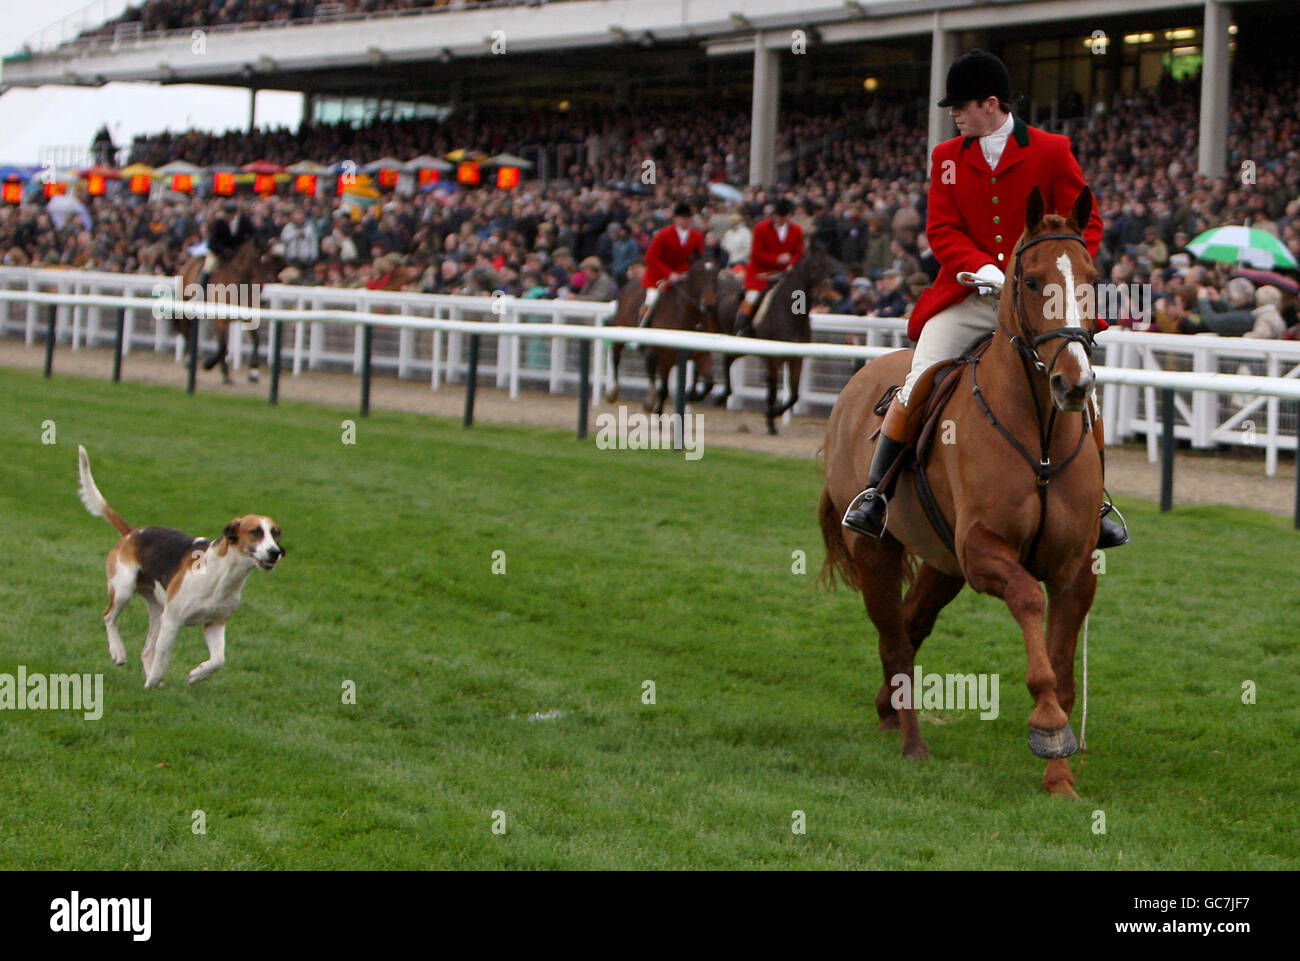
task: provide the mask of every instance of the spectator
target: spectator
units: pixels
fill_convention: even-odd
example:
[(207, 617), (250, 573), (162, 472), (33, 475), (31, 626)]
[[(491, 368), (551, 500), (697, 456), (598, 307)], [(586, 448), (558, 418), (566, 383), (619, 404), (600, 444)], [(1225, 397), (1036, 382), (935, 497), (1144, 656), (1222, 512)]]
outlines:
[(320, 250), (319, 241), (315, 225), (307, 219), (306, 211), (302, 206), (294, 209), (289, 223), (285, 225), (280, 235), (280, 239), (284, 246), (284, 256), (288, 264), (301, 270), (312, 268), (319, 256)]
[(1277, 339), (1283, 337), (1287, 329), (1279, 309), (1282, 298), (1281, 292), (1276, 286), (1261, 286), (1255, 293), (1256, 308), (1252, 311), (1254, 322), (1252, 328), (1242, 336), (1249, 338)]
[(902, 272), (895, 268), (890, 268), (885, 271), (876, 285), (877, 298), (876, 303), (876, 315), (883, 317), (903, 317), (907, 310), (907, 302), (900, 288), (902, 283)]
[(599, 302), (608, 302), (618, 299), (618, 288), (614, 280), (605, 269), (599, 258), (590, 255), (581, 262), (580, 271), (586, 278), (580, 293), (576, 295), (576, 299)]

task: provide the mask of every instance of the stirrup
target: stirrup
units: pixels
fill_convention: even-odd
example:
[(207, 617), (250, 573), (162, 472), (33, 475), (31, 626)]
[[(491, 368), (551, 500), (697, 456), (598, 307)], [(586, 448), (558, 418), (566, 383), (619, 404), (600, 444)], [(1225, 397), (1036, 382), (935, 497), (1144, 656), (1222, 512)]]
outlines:
[[(873, 485), (855, 496), (846, 509), (841, 521), (841, 525), (861, 534), (878, 539), (882, 538), (888, 525), (889, 509), (888, 497)], [(876, 498), (880, 499), (884, 507), (884, 515), (881, 521), (879, 533), (850, 522), (849, 515), (860, 510), (865, 510), (867, 505), (871, 504)]]
[[(1130, 537), (1125, 518), (1115, 505), (1107, 499), (1103, 503), (1099, 511), (1099, 517), (1102, 522), (1099, 534), (1098, 549), (1106, 549), (1121, 546), (1129, 543)], [(1101, 541), (1106, 538), (1107, 526), (1111, 528), (1110, 538), (1111, 542), (1103, 546)], [(1112, 521), (1107, 525), (1106, 518), (1113, 513), (1117, 517), (1118, 521)]]

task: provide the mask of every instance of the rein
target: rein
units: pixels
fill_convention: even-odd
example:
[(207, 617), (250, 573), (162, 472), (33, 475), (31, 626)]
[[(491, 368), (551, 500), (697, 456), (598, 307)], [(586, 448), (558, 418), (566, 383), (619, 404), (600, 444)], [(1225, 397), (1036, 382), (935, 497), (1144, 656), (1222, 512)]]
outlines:
[[(1036, 459), (1015, 436), (998, 421), (983, 394), (978, 382), (978, 357), (971, 361), (972, 392), (986, 417), (1031, 467), (1035, 474), (1040, 505), (1040, 518), (1025, 561), (1027, 567), (1031, 563), (1042, 535), (1047, 513), (1047, 489), (1051, 479), (1067, 467), (1080, 453), (1087, 435), (1092, 429), (1092, 421), (1086, 406), (1084, 413), (1084, 427), (1078, 444), (1070, 455), (1055, 465), (1051, 463), (1050, 448), (1058, 411), (1054, 403), (1046, 422), (1036, 399), (1032, 369), (1049, 376), (1061, 353), (1072, 343), (1080, 343), (1089, 359), (1094, 342), (1094, 333), (1084, 328), (1062, 327), (1033, 336), (1027, 333), (1028, 317), (1021, 291), (1023, 276), (1021, 254), (1030, 247), (1048, 240), (1069, 240), (1087, 245), (1083, 237), (1072, 233), (1047, 233), (1025, 240), (1013, 253), (1016, 261), (1012, 289), (1013, 315), (1021, 333), (1013, 334), (997, 319), (997, 327), (1008, 337), (1020, 360), (1031, 396), (1035, 396), (1034, 408), (1038, 424), (1041, 455)], [(1050, 364), (1045, 364), (1038, 353), (1038, 346), (1059, 337), (1063, 341), (1054, 354)]]

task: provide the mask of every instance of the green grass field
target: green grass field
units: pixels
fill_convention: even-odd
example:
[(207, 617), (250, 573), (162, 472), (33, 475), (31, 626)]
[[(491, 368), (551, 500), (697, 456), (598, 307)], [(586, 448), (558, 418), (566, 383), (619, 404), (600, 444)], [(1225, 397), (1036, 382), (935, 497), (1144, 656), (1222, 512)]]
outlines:
[[(966, 590), (945, 613), (919, 659), (925, 670), (1001, 674), (1001, 716), (985, 722), (969, 711), (922, 715), (932, 761), (901, 759), (897, 734), (876, 734), (872, 698), (880, 680), (874, 634), (855, 595), (817, 590), (819, 464), (712, 447), (694, 463), (673, 452), (604, 452), (565, 433), (377, 412), (343, 445), (341, 425), (355, 410), (251, 399), (0, 370), (0, 496), (5, 522), (0, 672), (104, 672), (103, 719), (52, 711), (0, 711), (0, 868), (83, 869), (368, 868), (1300, 868), (1300, 818), (1293, 800), (1298, 775), (1300, 538), (1283, 519), (1245, 510), (1181, 507), (1171, 516), (1125, 500), (1136, 543), (1110, 554), (1091, 622), (1089, 752), (1077, 784), (1083, 803), (1050, 800), (1039, 789), (1043, 766), (1027, 749), (1023, 643), (1004, 605)], [(165, 688), (145, 692), (138, 658), (147, 618), (138, 598), (123, 618), (129, 665), (110, 664), (102, 625), (104, 557), (117, 535), (76, 499), (76, 444), (86, 444), (100, 490), (132, 524), (166, 524), (211, 537), (237, 512), (268, 512), (283, 526), (287, 557), (274, 573), (253, 572), (228, 632), (227, 665), (202, 685), (187, 687), (183, 673), (207, 656), (197, 628), (180, 634)], [(1244, 680), (1257, 684), (1258, 704), (1241, 703)], [(792, 552), (807, 552), (807, 574), (792, 573)], [(791, 832), (793, 811), (805, 813), (806, 834)], [(57, 444), (42, 444), (43, 422), (53, 421)], [(355, 682), (356, 704), (342, 704), (344, 681)], [(493, 574), (493, 552), (505, 551), (506, 573)], [(656, 704), (642, 703), (644, 681), (655, 682)], [(193, 812), (204, 811), (206, 834), (193, 833)], [(1094, 811), (1105, 812), (1106, 834), (1093, 833)]]

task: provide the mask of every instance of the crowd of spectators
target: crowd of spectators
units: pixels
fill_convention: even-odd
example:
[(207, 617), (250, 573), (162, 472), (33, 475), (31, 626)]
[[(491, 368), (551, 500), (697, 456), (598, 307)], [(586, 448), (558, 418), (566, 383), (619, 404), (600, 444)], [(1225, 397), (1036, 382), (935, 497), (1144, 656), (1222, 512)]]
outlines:
[[(266, 240), (283, 242), (293, 282), (350, 285), (372, 283), (381, 257), (402, 259), (424, 291), (489, 294), (494, 290), (535, 297), (591, 296), (590, 281), (606, 277), (617, 285), (636, 277), (645, 248), (678, 199), (696, 201), (710, 254), (728, 266), (740, 265), (748, 256), (751, 229), (779, 192), (795, 201), (794, 218), (845, 267), (813, 310), (903, 315), (938, 268), (924, 233), (926, 191), (925, 132), (905, 102), (782, 111), (779, 154), (787, 180), (772, 191), (746, 187), (735, 202), (714, 197), (710, 185), (746, 181), (749, 125), (747, 105), (625, 110), (601, 107), (558, 112), (486, 111), (445, 121), (410, 121), (355, 128), (344, 125), (240, 134), (166, 133), (135, 141), (131, 159), (159, 165), (178, 158), (202, 165), (266, 159), (286, 164), (305, 158), (324, 163), (443, 152), (459, 147), (517, 152), (528, 144), (572, 144), (572, 160), (546, 185), (531, 180), (512, 191), (484, 188), (403, 195), (391, 192), (361, 217), (350, 215), (337, 198), (309, 199), (282, 194), (250, 202), (254, 227)], [(1296, 326), (1295, 297), (1288, 292), (1272, 303), (1274, 286), (1251, 292), (1224, 290), (1227, 270), (1206, 271), (1184, 250), (1190, 239), (1209, 227), (1240, 222), (1272, 233), (1300, 260), (1300, 78), (1294, 68), (1244, 65), (1234, 78), (1228, 135), (1229, 175), (1212, 180), (1195, 172), (1198, 82), (1163, 82), (1150, 93), (1119, 99), (1071, 125), (1068, 131), (1107, 225), (1097, 262), (1103, 278), (1123, 290), (1145, 289), (1154, 297), (1154, 315), (1129, 302), (1116, 321), (1157, 320), (1167, 329), (1271, 332)], [(62, 223), (35, 203), (0, 211), (0, 249), (5, 261), (172, 274), (217, 211), (213, 200), (178, 196), (162, 200), (89, 198), (90, 231), (72, 216)]]
[(288, 23), (292, 21), (309, 21), (321, 15), (342, 16), (358, 16), (370, 13), (428, 9), (438, 7), (458, 8), (466, 6), (468, 0), (147, 0), (97, 27), (80, 33), (80, 38), (113, 37), (120, 25), (138, 23), (144, 33), (243, 24)]

